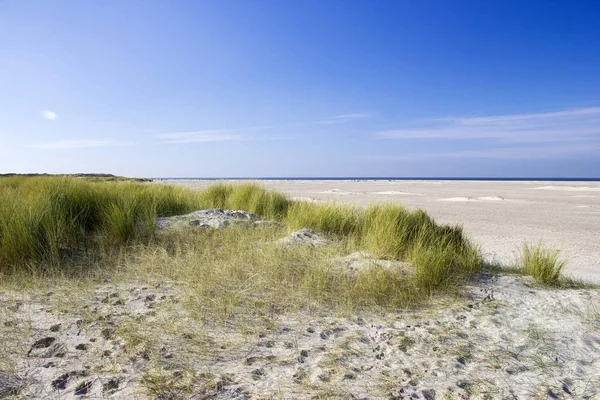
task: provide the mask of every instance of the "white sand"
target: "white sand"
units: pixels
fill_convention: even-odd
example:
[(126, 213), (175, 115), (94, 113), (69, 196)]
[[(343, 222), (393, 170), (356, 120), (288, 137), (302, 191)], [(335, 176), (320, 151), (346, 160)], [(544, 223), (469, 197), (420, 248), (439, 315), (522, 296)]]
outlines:
[(541, 190), (549, 190), (570, 191), (600, 191), (600, 187), (580, 186), (567, 186), (569, 185), (561, 186), (552, 185), (548, 186), (537, 187), (534, 189)]
[[(10, 379), (22, 385), (20, 399), (80, 399), (76, 392), (85, 387), (87, 398), (149, 399), (153, 381), (143, 382), (144, 375), (163, 377), (162, 390), (178, 384), (177, 376), (185, 371), (197, 378), (191, 382), (193, 391), (169, 398), (216, 399), (417, 399), (597, 399), (600, 394), (600, 292), (596, 290), (560, 290), (535, 287), (527, 277), (503, 276), (482, 276), (466, 287), (464, 299), (454, 302), (447, 299), (419, 310), (398, 310), (382, 315), (367, 313), (351, 316), (332, 315), (327, 311), (265, 316), (238, 326), (229, 322), (220, 324), (195, 321), (180, 304), (177, 287), (167, 283), (149, 287), (127, 282), (93, 287), (65, 312), (61, 311), (59, 297), (54, 293), (39, 293), (31, 297), (16, 293), (0, 293), (0, 351), (16, 364), (4, 380)], [(130, 327), (139, 339), (134, 347), (129, 331), (120, 327)]]
[[(569, 261), (567, 272), (574, 276), (600, 282), (600, 192), (600, 182), (534, 182), (418, 181), (261, 181), (266, 187), (276, 189), (289, 195), (318, 200), (331, 200), (361, 205), (382, 201), (402, 204), (411, 208), (423, 208), (441, 223), (462, 224), (472, 239), (482, 246), (482, 250), (490, 260), (506, 263), (514, 262), (515, 252), (524, 241), (535, 242), (542, 240), (546, 245), (561, 248)], [(205, 188), (215, 181), (161, 181), (165, 183), (179, 185), (197, 189)], [(573, 195), (584, 191), (586, 195)]]

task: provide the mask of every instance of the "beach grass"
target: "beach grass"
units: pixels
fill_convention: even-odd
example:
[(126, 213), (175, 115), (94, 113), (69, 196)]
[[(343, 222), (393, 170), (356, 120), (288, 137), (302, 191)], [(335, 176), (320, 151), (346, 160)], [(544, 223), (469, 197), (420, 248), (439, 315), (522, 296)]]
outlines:
[(518, 268), (526, 275), (530, 275), (538, 282), (545, 285), (558, 286), (565, 281), (562, 276), (562, 271), (567, 261), (561, 258), (560, 249), (551, 249), (545, 248), (540, 241), (537, 245), (533, 245), (526, 243), (523, 244), (518, 262)]
[[(440, 226), (423, 210), (410, 211), (398, 205), (383, 204), (362, 208), (332, 203), (318, 204), (291, 200), (282, 194), (253, 183), (231, 184), (218, 183), (202, 191), (128, 181), (113, 181), (68, 177), (15, 177), (0, 178), (0, 272), (4, 277), (32, 275), (44, 277), (76, 275), (99, 276), (119, 272), (149, 279), (169, 279), (187, 284), (194, 291), (196, 298), (205, 299), (207, 306), (215, 305), (219, 314), (228, 315), (240, 305), (276, 303), (284, 298), (293, 299), (292, 303), (308, 305), (323, 304), (356, 307), (375, 305), (396, 307), (414, 304), (441, 289), (455, 288), (479, 270), (481, 263), (478, 249), (465, 236), (460, 227)], [(275, 227), (176, 232), (156, 237), (155, 218), (182, 214), (205, 208), (242, 209), (280, 223)], [(333, 260), (358, 250), (371, 252), (377, 258), (408, 261), (414, 270), (372, 268), (351, 276), (333, 267)], [(321, 249), (290, 248), (274, 245), (277, 239), (304, 226), (330, 238), (330, 244)]]
[(60, 265), (68, 254), (78, 254), (91, 249), (108, 248), (101, 244), (109, 244), (115, 248), (150, 238), (153, 232), (156, 215), (174, 215), (190, 211), (198, 206), (197, 196), (182, 189), (146, 185), (124, 181), (96, 181), (66, 177), (10, 177), (0, 179), (0, 271), (5, 271), (9, 268), (18, 268), (24, 264), (34, 263), (40, 267), (51, 265)]

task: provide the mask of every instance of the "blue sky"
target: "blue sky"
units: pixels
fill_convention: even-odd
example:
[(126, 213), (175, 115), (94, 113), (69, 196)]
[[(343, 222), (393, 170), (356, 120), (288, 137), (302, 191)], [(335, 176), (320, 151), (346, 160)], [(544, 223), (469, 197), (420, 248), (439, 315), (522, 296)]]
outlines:
[(0, 0), (0, 172), (107, 172), (121, 175), (155, 177), (431, 176), (599, 177), (600, 170), (600, 1), (403, 1), (399, 0), (205, 1), (62, 1)]

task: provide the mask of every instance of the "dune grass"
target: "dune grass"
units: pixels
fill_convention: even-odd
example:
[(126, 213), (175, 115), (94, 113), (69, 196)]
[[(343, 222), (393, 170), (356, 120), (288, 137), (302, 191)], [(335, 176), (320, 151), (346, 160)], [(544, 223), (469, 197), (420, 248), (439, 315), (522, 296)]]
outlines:
[(58, 265), (64, 260), (64, 255), (84, 252), (92, 248), (99, 248), (101, 244), (118, 247), (149, 238), (153, 235), (155, 215), (173, 215), (190, 211), (200, 205), (195, 195), (181, 189), (144, 185), (132, 182), (117, 182), (95, 181), (66, 177), (10, 177), (0, 179), (0, 271), (28, 263), (36, 263), (40, 266), (51, 264)]
[(162, 281), (185, 282), (188, 289), (189, 305), (199, 312), (220, 318), (231, 318), (240, 307), (246, 310), (246, 314), (278, 312), (326, 305), (345, 310), (374, 306), (403, 307), (418, 303), (423, 297), (406, 272), (398, 268), (370, 268), (351, 276), (342, 268), (337, 267), (336, 260), (347, 254), (347, 241), (332, 239), (329, 245), (315, 248), (304, 246), (285, 247), (275, 244), (276, 240), (287, 233), (286, 227), (275, 227), (259, 227), (251, 229), (236, 227), (219, 230), (191, 230), (173, 235), (161, 236), (156, 246), (144, 246), (135, 252), (136, 256), (125, 261), (127, 271), (149, 282)]
[(531, 245), (527, 243), (523, 244), (519, 261), (518, 260), (519, 268), (525, 275), (530, 275), (538, 282), (542, 284), (554, 286), (560, 285), (563, 279), (561, 273), (567, 261), (561, 258), (560, 249), (545, 249), (540, 241), (537, 245)]
[[(111, 181), (66, 177), (16, 177), (0, 178), (0, 274), (9, 275), (18, 271), (34, 271), (37, 275), (76, 270), (96, 275), (111, 264), (126, 265), (141, 275), (140, 264), (148, 271), (160, 271), (160, 276), (189, 282), (201, 276), (194, 286), (205, 296), (230, 296), (229, 303), (233, 304), (247, 293), (271, 293), (275, 298), (288, 295), (303, 296), (317, 302), (362, 305), (397, 305), (410, 303), (409, 299), (431, 294), (438, 289), (455, 287), (479, 270), (481, 263), (478, 248), (470, 243), (459, 227), (437, 225), (423, 210), (411, 211), (397, 205), (383, 204), (362, 208), (332, 203), (318, 204), (291, 200), (280, 193), (268, 190), (256, 184), (216, 184), (202, 191), (126, 181)], [(281, 223), (281, 227), (264, 230), (241, 230), (227, 229), (222, 232), (173, 234), (160, 238), (155, 237), (155, 219), (206, 208), (242, 209)], [(358, 250), (366, 250), (379, 258), (409, 261), (415, 267), (409, 278), (404, 271), (375, 269), (351, 278), (330, 267), (331, 259)], [(311, 228), (331, 238), (334, 244), (323, 250), (285, 250), (267, 244), (293, 230), (304, 227)]]

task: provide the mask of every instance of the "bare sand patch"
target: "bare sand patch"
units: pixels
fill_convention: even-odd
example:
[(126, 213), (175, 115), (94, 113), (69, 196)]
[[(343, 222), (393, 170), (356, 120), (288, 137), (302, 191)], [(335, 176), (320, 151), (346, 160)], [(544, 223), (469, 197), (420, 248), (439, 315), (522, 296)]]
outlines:
[(440, 201), (461, 202), (468, 202), (489, 201), (505, 201), (506, 199), (501, 196), (485, 196), (481, 197), (455, 197), (439, 199)]
[(335, 189), (330, 189), (319, 193), (325, 194), (329, 194), (348, 195), (358, 195), (365, 194), (362, 192), (344, 191), (345, 190)]
[(567, 191), (600, 191), (600, 187), (580, 186), (555, 186), (549, 185), (551, 186), (547, 186), (537, 187), (533, 189), (540, 190), (546, 190)]
[(153, 284), (130, 282), (94, 286), (69, 301), (67, 314), (59, 292), (39, 292), (33, 295), (11, 292), (0, 293), (2, 315), (0, 352), (13, 365), (0, 377), (7, 386), (16, 387), (22, 397), (33, 399), (116, 398), (138, 399), (155, 398), (193, 398), (244, 399), (275, 398), (384, 399), (409, 397), (420, 400), (474, 398), (502, 399), (511, 398), (594, 398), (600, 394), (600, 292), (596, 290), (560, 290), (538, 288), (526, 277), (482, 275), (466, 287), (463, 299), (443, 299), (425, 309), (392, 311), (385, 313), (360, 313), (342, 316), (328, 310), (278, 314), (247, 319), (244, 323), (199, 321), (181, 304), (187, 301), (179, 287), (171, 283)]
[(419, 193), (401, 191), (390, 190), (386, 191), (375, 192), (372, 194), (381, 195), (393, 195), (412, 196), (423, 196), (423, 194)]
[(300, 201), (312, 203), (316, 203), (323, 202), (322, 200), (318, 200), (310, 197), (304, 196), (294, 196), (290, 197), (290, 199), (296, 201)]

